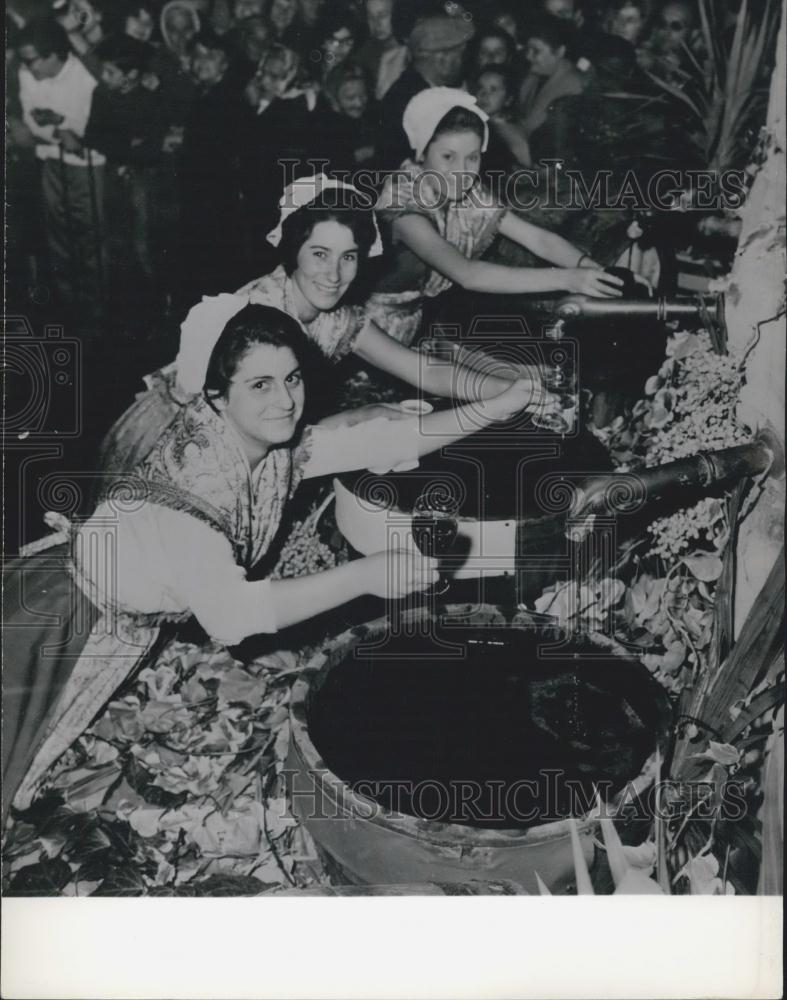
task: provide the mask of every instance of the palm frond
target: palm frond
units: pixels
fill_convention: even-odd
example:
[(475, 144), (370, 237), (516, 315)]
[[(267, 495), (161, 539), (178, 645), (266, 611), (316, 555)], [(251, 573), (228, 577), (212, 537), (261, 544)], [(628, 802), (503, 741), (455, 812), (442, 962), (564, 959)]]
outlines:
[(748, 0), (742, 0), (736, 19), (732, 39), (725, 45), (712, 0), (699, 0), (700, 30), (704, 52), (700, 54), (685, 46), (685, 67), (674, 69), (669, 80), (652, 72), (648, 75), (663, 93), (665, 99), (683, 107), (690, 112), (689, 137), (708, 168), (719, 172), (742, 165), (749, 152), (747, 146), (763, 109), (759, 81), (775, 31), (779, 8), (777, 0), (767, 0), (761, 18), (754, 19)]

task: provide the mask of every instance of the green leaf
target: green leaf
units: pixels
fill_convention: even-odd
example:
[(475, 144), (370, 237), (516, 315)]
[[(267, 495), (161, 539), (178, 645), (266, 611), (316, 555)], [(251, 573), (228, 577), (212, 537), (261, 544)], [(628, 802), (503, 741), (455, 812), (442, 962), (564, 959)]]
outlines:
[(694, 759), (709, 760), (724, 766), (730, 766), (738, 764), (740, 760), (740, 753), (737, 748), (729, 744), (708, 740), (708, 747), (704, 752), (691, 755)]
[(709, 553), (694, 553), (683, 557), (683, 562), (697, 579), (704, 582), (711, 582), (716, 580), (720, 577), (723, 567), (721, 559), (717, 556)]
[(266, 691), (266, 685), (265, 681), (250, 674), (244, 669), (240, 667), (234, 667), (221, 677), (217, 691), (220, 700), (228, 703), (239, 702), (247, 704), (253, 709), (258, 708), (264, 699)]
[(126, 865), (121, 867), (112, 867), (109, 871), (99, 887), (90, 894), (95, 897), (135, 897), (145, 894), (147, 887), (138, 866), (132, 865)]
[(6, 859), (18, 856), (28, 851), (35, 846), (38, 835), (37, 826), (23, 821), (16, 821), (11, 826), (6, 836), (3, 854)]
[(60, 896), (62, 889), (72, 880), (72, 872), (69, 864), (60, 858), (56, 858), (39, 862), (24, 868), (15, 873), (10, 882), (7, 895), (16, 896)]
[(105, 852), (111, 845), (111, 840), (106, 832), (97, 825), (88, 830), (79, 839), (72, 842), (65, 851), (70, 861), (77, 861), (86, 860), (90, 855)]
[(74, 876), (76, 881), (81, 882), (96, 882), (101, 883), (107, 876), (113, 864), (110, 852), (104, 851), (89, 856), (79, 868)]

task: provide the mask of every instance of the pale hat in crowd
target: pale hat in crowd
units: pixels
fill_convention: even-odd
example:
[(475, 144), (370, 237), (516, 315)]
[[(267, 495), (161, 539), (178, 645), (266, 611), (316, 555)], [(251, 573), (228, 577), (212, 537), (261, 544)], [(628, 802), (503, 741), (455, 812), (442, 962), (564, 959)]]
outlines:
[(437, 16), (420, 19), (413, 28), (409, 37), (409, 46), (412, 52), (436, 52), (455, 48), (468, 42), (474, 36), (474, 29), (471, 23), (460, 17)]

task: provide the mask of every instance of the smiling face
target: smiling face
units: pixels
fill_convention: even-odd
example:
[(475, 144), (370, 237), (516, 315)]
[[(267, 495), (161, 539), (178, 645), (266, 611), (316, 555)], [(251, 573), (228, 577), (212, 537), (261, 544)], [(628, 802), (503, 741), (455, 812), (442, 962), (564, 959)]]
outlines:
[(565, 55), (565, 46), (554, 49), (540, 38), (530, 38), (527, 43), (525, 53), (532, 72), (538, 76), (551, 77), (559, 67)]
[(490, 117), (501, 113), (505, 108), (509, 100), (505, 80), (501, 73), (493, 70), (488, 70), (479, 76), (475, 94), (479, 107)]
[(423, 160), (424, 169), (436, 173), (442, 180), (442, 184), (436, 182), (435, 187), (440, 187), (440, 194), (446, 196), (449, 201), (460, 201), (476, 182), (481, 161), (481, 139), (475, 132), (469, 131), (444, 133), (434, 138), (427, 147)]
[(341, 112), (351, 118), (356, 119), (362, 118), (368, 106), (368, 95), (366, 86), (363, 80), (359, 79), (348, 80), (339, 87), (336, 96), (337, 103)]
[(236, 369), (225, 398), (217, 402), (217, 407), (239, 435), (245, 452), (252, 464), (261, 459), (270, 448), (280, 446), (291, 440), (304, 410), (305, 392), (302, 374), (294, 352), (288, 347), (279, 347), (268, 344), (256, 344), (245, 354)]
[(305, 240), (298, 253), (293, 278), (297, 309), (301, 320), (307, 322), (315, 318), (318, 313), (333, 309), (345, 294), (358, 272), (359, 250), (357, 242), (350, 228), (334, 220), (326, 220), (317, 223)]

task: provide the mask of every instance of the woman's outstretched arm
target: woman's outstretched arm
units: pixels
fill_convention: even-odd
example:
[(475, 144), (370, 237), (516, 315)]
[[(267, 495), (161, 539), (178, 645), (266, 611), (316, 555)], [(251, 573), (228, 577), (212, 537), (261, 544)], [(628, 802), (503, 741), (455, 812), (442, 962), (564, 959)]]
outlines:
[[(427, 357), (420, 352), (404, 346), (385, 333), (374, 320), (368, 320), (355, 343), (354, 352), (365, 361), (428, 394), (463, 399), (482, 399), (498, 395), (510, 386), (511, 376), (505, 375), (505, 366), (501, 363), (495, 366), (492, 359), (487, 358), (476, 367), (468, 351), (467, 365), (456, 365), (449, 362), (441, 363)], [(483, 374), (478, 370), (484, 367)]]
[[(559, 255), (568, 264), (566, 248), (570, 248), (572, 265), (549, 268), (511, 267), (483, 260), (470, 259), (444, 240), (427, 219), (414, 213), (398, 218), (393, 225), (397, 237), (425, 263), (465, 289), (493, 294), (520, 294), (562, 291), (606, 297), (619, 295), (620, 280), (596, 268), (579, 267), (581, 252), (558, 236), (562, 249)], [(507, 212), (501, 221), (500, 232), (542, 256), (543, 240), (532, 246), (523, 241), (522, 236), (533, 242), (533, 232), (551, 235)], [(548, 240), (546, 250), (553, 251), (552, 241)]]
[(437, 560), (424, 556), (415, 549), (393, 549), (372, 554), (327, 571), (306, 576), (271, 581), (269, 594), (273, 614), (278, 630), (306, 620), (361, 596), (372, 595), (387, 599), (399, 599), (412, 593), (422, 591), (438, 581)]
[(382, 474), (392, 469), (414, 467), (421, 456), (449, 445), (497, 422), (509, 420), (522, 411), (549, 408), (557, 405), (555, 398), (543, 390), (540, 384), (525, 377), (509, 383), (505, 391), (490, 399), (480, 400), (422, 416), (411, 416), (403, 421), (380, 418), (352, 426), (329, 429), (322, 425), (312, 427), (307, 458), (301, 469), (305, 479), (367, 468)]

